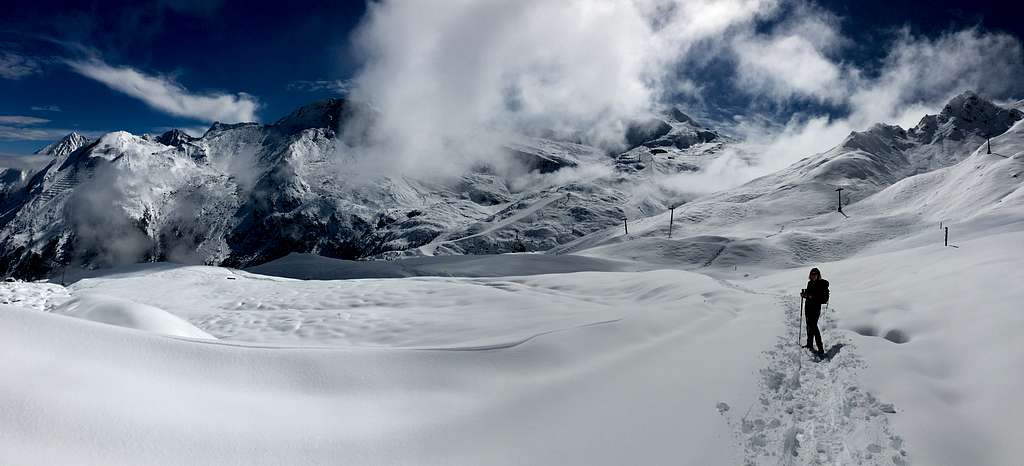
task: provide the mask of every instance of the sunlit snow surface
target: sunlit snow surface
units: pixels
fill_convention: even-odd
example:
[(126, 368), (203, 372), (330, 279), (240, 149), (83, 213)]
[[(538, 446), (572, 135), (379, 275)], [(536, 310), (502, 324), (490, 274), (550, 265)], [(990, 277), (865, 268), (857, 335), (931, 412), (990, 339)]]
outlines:
[[(429, 277), (388, 280), (373, 279), (325, 281), (305, 281), (257, 275), (213, 267), (183, 267), (160, 271), (128, 274), (111, 279), (86, 279), (70, 287), (73, 292), (86, 292), (119, 297), (163, 308), (190, 321), (193, 325), (221, 339), (292, 346), (466, 347), (515, 344), (537, 334), (621, 319), (628, 312), (637, 293), (636, 284), (601, 274), (590, 274), (589, 279), (576, 275), (474, 279)], [(606, 284), (595, 290), (577, 285), (580, 280)], [(665, 303), (670, 303), (674, 296), (666, 296)]]
[[(771, 297), (748, 293), (701, 275), (679, 271), (633, 273), (593, 272), (512, 278), (422, 278), (305, 282), (252, 275), (218, 268), (184, 267), (80, 281), (70, 291), (157, 303), (220, 338), (220, 342), (172, 338), (7, 306), (0, 313), (0, 340), (13, 364), (0, 383), (1, 392), (12, 394), (0, 400), (0, 454), (8, 463), (79, 464), (335, 464), (505, 464), (527, 462), (622, 463), (638, 458), (674, 458), (707, 464), (735, 459), (731, 429), (714, 408), (716, 402), (753, 399), (759, 388), (752, 378), (761, 362), (758, 353), (783, 326), (773, 313)], [(679, 436), (701, 443), (702, 449), (691, 448)]]
[[(797, 298), (805, 269), (784, 270), (752, 279), (725, 281), (686, 271), (588, 272), (501, 278), (415, 278), (301, 282), (212, 267), (164, 267), (81, 281), (70, 287), (70, 295), (106, 296), (163, 308), (221, 339), (217, 342), (163, 336), (53, 315), (66, 306), (1, 309), (0, 341), (9, 362), (6, 376), (0, 380), (0, 455), (6, 464), (311, 464), (341, 462), (399, 464), (643, 463), (722, 464), (774, 464), (789, 459), (795, 464), (939, 464), (952, 457), (956, 464), (1010, 464), (1024, 452), (1012, 436), (1022, 405), (1013, 392), (1024, 383), (1024, 353), (1015, 338), (1024, 327), (1020, 311), (1024, 232), (984, 236), (949, 248), (936, 244), (820, 265), (832, 283), (833, 298), (823, 321), (825, 346), (843, 345), (829, 362), (819, 363), (797, 346)], [(68, 296), (46, 284), (4, 283), (3, 296), (40, 296), (65, 304)]]

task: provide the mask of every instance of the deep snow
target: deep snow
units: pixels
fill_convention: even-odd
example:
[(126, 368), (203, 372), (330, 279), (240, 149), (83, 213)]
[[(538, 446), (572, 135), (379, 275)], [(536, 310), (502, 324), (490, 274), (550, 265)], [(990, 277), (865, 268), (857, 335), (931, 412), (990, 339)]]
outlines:
[[(721, 399), (740, 405), (758, 394), (755, 374), (762, 361), (756, 355), (781, 330), (769, 297), (739, 291), (709, 278), (687, 272), (585, 273), (498, 279), (394, 279), (339, 282), (302, 282), (243, 275), (227, 281), (227, 270), (186, 268), (150, 275), (143, 273), (85, 287), (91, 292), (120, 293), (122, 279), (150, 287), (175, 283), (186, 289), (203, 288), (194, 296), (172, 293), (152, 298), (180, 306), (217, 306), (244, 285), (250, 300), (266, 303), (282, 297), (293, 316), (312, 308), (330, 307), (332, 321), (347, 322), (335, 312), (381, 317), (338, 326), (353, 336), (340, 346), (315, 348), (265, 347), (266, 333), (247, 333), (248, 342), (183, 340), (6, 306), (0, 314), (0, 340), (12, 364), (0, 385), (5, 395), (0, 402), (0, 455), (7, 464), (325, 464), (471, 464), (677, 462), (696, 464), (735, 463), (732, 432), (714, 407)], [(309, 287), (281, 295), (282, 286), (301, 283)], [(341, 286), (364, 294), (358, 298), (330, 290)], [(373, 312), (391, 306), (412, 312)], [(220, 302), (205, 303), (211, 296), (223, 296)]]
[[(496, 278), (423, 278), (299, 281), (210, 267), (166, 267), (80, 281), (69, 288), (71, 296), (89, 295), (159, 305), (222, 341), (178, 339), (11, 306), (0, 312), (2, 344), (11, 364), (2, 383), (0, 454), (6, 464), (316, 464), (325, 462), (447, 464), (575, 463), (796, 464), (1011, 464), (1024, 453), (1014, 438), (1022, 404), (1013, 391), (1023, 383), (1024, 352), (1015, 341), (1024, 323), (1019, 311), (1023, 231), (985, 236), (943, 248), (937, 228), (931, 245), (820, 264), (834, 296), (823, 320), (825, 344), (836, 349), (830, 361), (820, 363), (796, 345), (796, 290), (803, 286), (804, 268), (778, 271), (755, 279), (727, 281), (685, 271), (591, 272)], [(5, 282), (4, 289), (30, 295), (55, 285)], [(69, 298), (51, 291), (55, 303)]]

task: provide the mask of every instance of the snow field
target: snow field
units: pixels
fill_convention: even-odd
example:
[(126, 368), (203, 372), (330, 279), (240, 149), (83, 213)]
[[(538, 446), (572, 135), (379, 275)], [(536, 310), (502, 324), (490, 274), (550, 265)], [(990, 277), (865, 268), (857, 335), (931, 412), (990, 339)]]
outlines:
[[(939, 234), (931, 245), (818, 265), (832, 286), (831, 310), (824, 315), (835, 320), (836, 329), (824, 333), (826, 346), (837, 340), (850, 340), (853, 348), (843, 347), (840, 356), (852, 349), (866, 362), (858, 377), (861, 390), (895, 406), (896, 414), (890, 415), (891, 430), (907, 441), (905, 448), (916, 464), (1015, 464), (1024, 454), (1024, 446), (1016, 439), (1024, 404), (1016, 391), (1024, 384), (1024, 353), (1017, 338), (1024, 328), (1020, 303), (1024, 301), (1024, 290), (1019, 285), (1024, 276), (1019, 264), (1024, 263), (1024, 234), (1019, 231), (986, 236), (959, 242), (959, 248), (943, 247)], [(806, 276), (805, 268), (752, 280), (749, 286), (781, 292), (801, 287), (793, 285)], [(965, 229), (977, 231), (979, 225), (964, 225)]]
[[(367, 347), (315, 348), (260, 348), (253, 344), (182, 340), (44, 313), (0, 311), (0, 341), (13, 363), (0, 383), (0, 422), (0, 462), (11, 464), (320, 464), (341, 461), (362, 464), (502, 464), (545, 463), (614, 464), (636, 461), (647, 463), (735, 464), (738, 459), (728, 427), (714, 407), (722, 398), (738, 405), (752, 401), (757, 393), (758, 354), (781, 330), (769, 297), (740, 290), (704, 276), (684, 272), (664, 271), (643, 273), (585, 273), (501, 279), (465, 279), (463, 285), (496, 290), (477, 295), (491, 306), (520, 307), (551, 316), (543, 334), (527, 340), (506, 330), (488, 341), (506, 345), (479, 346), (479, 333), (463, 334), (459, 316), (438, 315), (433, 334), (443, 333), (440, 321), (453, 327), (447, 348), (463, 351)], [(160, 271), (146, 283), (146, 274), (115, 279), (156, 291), (156, 283), (194, 280), (213, 285), (210, 296), (243, 279), (212, 281), (209, 270), (192, 268)], [(422, 286), (421, 279), (361, 281), (361, 287), (378, 281), (389, 293)], [(557, 311), (570, 306), (590, 324), (566, 327)], [(421, 289), (421, 305), (441, 311), (450, 303)], [(522, 314), (507, 312), (502, 327), (514, 326)], [(249, 280), (262, 282), (266, 296), (276, 292), (255, 275)], [(614, 309), (619, 320), (607, 322), (606, 309)], [(510, 296), (504, 301), (493, 300), (496, 292)], [(295, 293), (295, 303), (310, 294)]]
[[(301, 281), (212, 267), (154, 266), (79, 281), (68, 289), (39, 283), (4, 284), (5, 298), (39, 312), (0, 310), (0, 343), (13, 362), (0, 384), (0, 462), (7, 464), (316, 464), (338, 460), (377, 464), (647, 463), (724, 464), (1011, 464), (1024, 453), (1015, 438), (1023, 403), (1013, 390), (1024, 385), (1020, 370), (1024, 354), (1016, 343), (1024, 323), (1020, 311), (1024, 231), (982, 236), (990, 217), (979, 217), (961, 225), (976, 236), (943, 248), (935, 231), (927, 245), (818, 264), (832, 285), (832, 300), (821, 321), (831, 359), (820, 363), (799, 347), (796, 292), (805, 284), (806, 267), (766, 273), (759, 278), (731, 281), (680, 271), (566, 273), (517, 277), (368, 279), (336, 281)], [(222, 341), (179, 339), (54, 315), (93, 298), (105, 312), (118, 306), (176, 315)], [(175, 334), (170, 326), (153, 325), (150, 332)]]
[(786, 331), (765, 354), (769, 365), (762, 369), (761, 394), (758, 401), (743, 411), (741, 405), (736, 411), (723, 413), (736, 431), (745, 454), (745, 464), (839, 464), (847, 465), (908, 464), (907, 452), (903, 448), (903, 438), (893, 434), (886, 414), (895, 412), (892, 404), (884, 403), (859, 386), (858, 376), (865, 363), (847, 337), (835, 331), (834, 308), (819, 321), (827, 356), (822, 360), (800, 347), (806, 338), (806, 331), (801, 335), (802, 323), (799, 306), (799, 298), (779, 296), (778, 305), (785, 310)]

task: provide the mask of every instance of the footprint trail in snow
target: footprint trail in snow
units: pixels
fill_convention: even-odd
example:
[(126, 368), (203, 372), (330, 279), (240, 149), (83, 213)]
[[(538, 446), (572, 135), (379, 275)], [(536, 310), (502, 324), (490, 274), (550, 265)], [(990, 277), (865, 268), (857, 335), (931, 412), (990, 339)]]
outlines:
[(798, 298), (780, 297), (779, 301), (785, 312), (787, 332), (765, 353), (767, 365), (761, 372), (761, 389), (757, 402), (744, 412), (729, 412), (728, 405), (720, 404), (719, 409), (733, 428), (742, 447), (744, 465), (907, 465), (909, 461), (902, 438), (892, 432), (887, 415), (896, 412), (891, 404), (884, 403), (857, 385), (857, 373), (864, 363), (847, 337), (835, 328), (834, 309), (823, 312), (819, 322), (827, 352), (826, 358), (821, 361), (797, 343), (801, 321)]

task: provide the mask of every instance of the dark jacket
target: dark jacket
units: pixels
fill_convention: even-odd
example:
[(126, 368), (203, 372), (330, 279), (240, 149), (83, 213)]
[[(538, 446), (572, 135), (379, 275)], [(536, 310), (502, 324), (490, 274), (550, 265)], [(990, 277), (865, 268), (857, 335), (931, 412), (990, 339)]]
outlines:
[(815, 281), (809, 281), (806, 288), (806, 305), (809, 307), (819, 307), (824, 304), (828, 303), (829, 295), (829, 281), (820, 278)]

